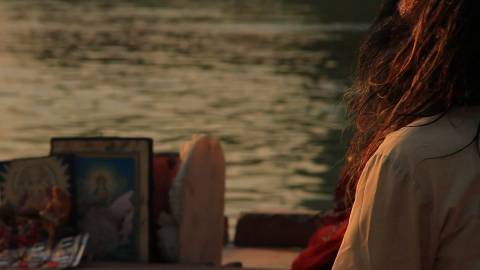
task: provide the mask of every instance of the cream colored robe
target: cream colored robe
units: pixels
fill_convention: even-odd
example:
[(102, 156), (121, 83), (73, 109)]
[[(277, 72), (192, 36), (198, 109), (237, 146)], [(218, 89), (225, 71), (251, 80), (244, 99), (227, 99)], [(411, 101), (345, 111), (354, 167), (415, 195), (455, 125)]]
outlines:
[(475, 142), (470, 144), (474, 138), (480, 123), (480, 107), (456, 109), (436, 121), (437, 117), (423, 118), (400, 130), (390, 134), (369, 161), (362, 174), (357, 187), (356, 198), (349, 221), (349, 225), (333, 268), (335, 270), (357, 269), (362, 270), (401, 270), (430, 269), (440, 270), (447, 269), (472, 270), (480, 269), (480, 156), (478, 146)]

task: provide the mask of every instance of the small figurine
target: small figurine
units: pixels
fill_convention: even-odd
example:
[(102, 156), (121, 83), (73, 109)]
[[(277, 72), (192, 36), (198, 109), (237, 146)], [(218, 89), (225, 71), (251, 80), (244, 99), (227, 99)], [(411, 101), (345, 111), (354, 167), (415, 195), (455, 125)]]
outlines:
[(39, 214), (41, 218), (43, 227), (45, 228), (48, 233), (48, 243), (52, 245), (58, 233), (58, 228), (65, 223), (68, 219), (70, 214), (71, 206), (70, 196), (63, 190), (57, 186), (53, 186), (48, 193), (48, 201), (45, 208), (40, 211)]

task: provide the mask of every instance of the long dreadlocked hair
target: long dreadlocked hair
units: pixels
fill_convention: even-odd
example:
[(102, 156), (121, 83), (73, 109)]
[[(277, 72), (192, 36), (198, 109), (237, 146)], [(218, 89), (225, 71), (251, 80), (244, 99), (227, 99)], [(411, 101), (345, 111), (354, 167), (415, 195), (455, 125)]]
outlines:
[(355, 80), (352, 88), (346, 94), (345, 98), (354, 134), (347, 151), (345, 164), (337, 191), (337, 197), (341, 199), (343, 208), (350, 209), (353, 203), (355, 191), (359, 177), (367, 162), (383, 141), (386, 135), (407, 125), (420, 117), (438, 115), (443, 115), (453, 107), (480, 104), (480, 77), (477, 72), (480, 61), (480, 41), (475, 37), (480, 31), (479, 0), (421, 0), (414, 6), (416, 17), (410, 21), (401, 16), (398, 11), (398, 0), (385, 1), (360, 49)]

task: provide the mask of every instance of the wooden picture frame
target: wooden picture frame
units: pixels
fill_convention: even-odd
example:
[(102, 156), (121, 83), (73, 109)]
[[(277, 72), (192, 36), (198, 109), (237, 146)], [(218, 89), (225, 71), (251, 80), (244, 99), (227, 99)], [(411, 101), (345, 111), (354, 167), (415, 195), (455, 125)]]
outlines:
[(151, 238), (152, 232), (150, 204), (152, 185), (152, 155), (153, 141), (148, 138), (134, 138), (100, 137), (90, 138), (73, 137), (69, 138), (52, 138), (51, 143), (51, 155), (73, 154), (75, 158), (75, 174), (74, 178), (77, 194), (76, 202), (79, 228), (90, 234), (89, 246), (87, 248), (87, 256), (96, 260), (103, 260), (148, 262), (151, 258), (152, 242)]

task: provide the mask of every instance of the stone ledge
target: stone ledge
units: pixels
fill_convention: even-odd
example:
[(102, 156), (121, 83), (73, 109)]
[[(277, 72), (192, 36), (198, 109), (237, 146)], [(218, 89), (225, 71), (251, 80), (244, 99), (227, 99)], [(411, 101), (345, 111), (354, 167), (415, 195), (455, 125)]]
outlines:
[(303, 247), (307, 245), (310, 238), (316, 230), (320, 222), (320, 213), (316, 212), (301, 212), (297, 213), (291, 212), (249, 212), (241, 215), (237, 223), (234, 244), (241, 247), (247, 246), (252, 247)]
[(131, 270), (187, 270), (191, 269), (194, 270), (234, 270), (238, 269), (249, 270), (255, 270), (253, 269), (242, 268), (232, 267), (210, 266), (182, 265), (180, 264), (158, 264), (136, 263), (106, 263), (86, 263), (82, 264), (76, 269), (83, 270), (112, 270), (116, 269)]

